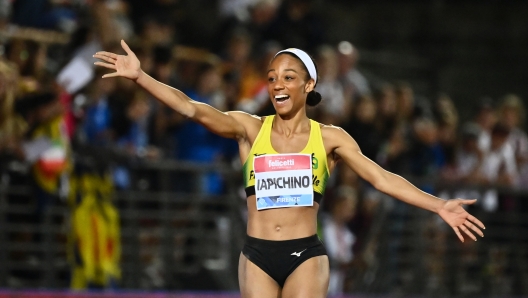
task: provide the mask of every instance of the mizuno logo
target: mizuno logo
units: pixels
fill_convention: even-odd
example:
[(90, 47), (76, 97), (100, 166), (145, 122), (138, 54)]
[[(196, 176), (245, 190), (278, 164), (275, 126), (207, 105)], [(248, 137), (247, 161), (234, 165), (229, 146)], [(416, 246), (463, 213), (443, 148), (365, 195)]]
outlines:
[(301, 254), (305, 251), (307, 250), (305, 249), (302, 251), (298, 252), (294, 252), (290, 255), (296, 255), (294, 256), (300, 257)]

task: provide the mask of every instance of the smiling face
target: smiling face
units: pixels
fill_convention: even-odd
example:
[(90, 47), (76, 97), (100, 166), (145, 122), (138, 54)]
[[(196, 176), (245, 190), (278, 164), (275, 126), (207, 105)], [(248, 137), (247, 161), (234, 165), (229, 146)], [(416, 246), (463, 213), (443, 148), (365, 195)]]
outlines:
[(282, 116), (295, 115), (297, 112), (305, 107), (307, 95), (314, 87), (314, 80), (310, 78), (308, 73), (301, 60), (289, 54), (280, 54), (270, 63), (267, 75), (268, 77), (268, 91), (270, 98), (277, 113)]

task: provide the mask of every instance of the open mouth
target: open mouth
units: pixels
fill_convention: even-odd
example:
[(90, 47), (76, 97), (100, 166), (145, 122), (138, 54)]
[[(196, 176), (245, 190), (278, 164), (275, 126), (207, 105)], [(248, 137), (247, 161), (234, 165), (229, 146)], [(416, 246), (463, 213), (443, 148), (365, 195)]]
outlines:
[(281, 95), (277, 95), (275, 96), (275, 100), (279, 103), (281, 103), (289, 99), (290, 97), (289, 95), (283, 94)]

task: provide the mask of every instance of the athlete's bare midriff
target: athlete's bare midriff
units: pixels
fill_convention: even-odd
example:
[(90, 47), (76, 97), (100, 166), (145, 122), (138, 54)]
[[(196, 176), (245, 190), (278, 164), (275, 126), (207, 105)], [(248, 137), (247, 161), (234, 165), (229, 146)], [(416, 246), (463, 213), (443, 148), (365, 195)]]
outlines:
[(247, 234), (252, 237), (274, 241), (294, 239), (308, 237), (316, 234), (317, 230), (317, 220), (316, 220), (319, 204), (314, 202), (314, 206), (306, 207), (297, 207), (270, 209), (258, 211), (256, 208), (256, 201), (255, 194), (247, 198), (248, 214)]

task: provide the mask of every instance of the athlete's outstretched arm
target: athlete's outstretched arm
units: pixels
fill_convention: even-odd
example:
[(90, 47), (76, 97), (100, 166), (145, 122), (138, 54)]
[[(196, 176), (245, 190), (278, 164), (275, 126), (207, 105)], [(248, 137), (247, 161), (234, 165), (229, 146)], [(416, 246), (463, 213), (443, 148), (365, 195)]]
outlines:
[(140, 86), (146, 90), (159, 100), (172, 108), (179, 113), (201, 124), (214, 133), (224, 137), (236, 139), (246, 139), (246, 131), (242, 123), (250, 121), (253, 117), (242, 112), (222, 112), (206, 104), (194, 101), (182, 92), (176, 89), (157, 81), (141, 70), (140, 63), (137, 57), (122, 39), (121, 44), (127, 55), (120, 55), (108, 52), (98, 52), (93, 56), (103, 61), (94, 62), (95, 64), (106, 68), (115, 70), (115, 72), (104, 75), (103, 78), (118, 77), (122, 77), (133, 80)]
[(462, 205), (467, 204), (472, 204), (477, 200), (464, 200), (460, 199), (452, 200), (443, 200), (420, 190), (402, 177), (385, 170), (362, 154), (360, 148), (350, 135), (340, 128), (336, 127), (327, 127), (326, 132), (325, 143), (329, 143), (334, 152), (350, 167), (364, 179), (372, 184), (376, 189), (402, 201), (424, 209), (429, 210), (438, 214), (451, 226), (461, 241), (464, 241), (461, 230), (472, 239), (476, 241), (477, 239), (471, 231), (483, 237), (481, 229), (485, 229), (484, 225), (476, 218), (465, 211)]

